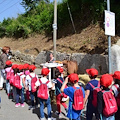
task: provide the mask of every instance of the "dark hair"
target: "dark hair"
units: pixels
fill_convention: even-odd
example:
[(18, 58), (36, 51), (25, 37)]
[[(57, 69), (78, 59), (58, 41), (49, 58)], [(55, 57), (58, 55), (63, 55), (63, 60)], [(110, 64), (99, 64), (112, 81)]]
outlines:
[(14, 74), (17, 74), (19, 70), (16, 68), (14, 70), (13, 68)]
[(30, 73), (34, 71), (31, 69), (29, 69)]
[(12, 67), (12, 63), (11, 65), (6, 65), (5, 68)]
[(120, 87), (120, 80), (118, 79), (117, 79), (114, 80), (116, 85), (117, 83)]
[(58, 68), (56, 68), (55, 73), (55, 78), (58, 78), (59, 74), (60, 75), (62, 74), (60, 73)]
[(89, 74), (90, 79), (94, 79), (98, 76), (96, 75), (92, 76), (90, 75)]
[(52, 52), (48, 51), (47, 54), (46, 58), (46, 62), (49, 62), (50, 60), (50, 54), (54, 54)]
[(23, 72), (23, 68), (22, 70), (19, 70), (19, 72)]

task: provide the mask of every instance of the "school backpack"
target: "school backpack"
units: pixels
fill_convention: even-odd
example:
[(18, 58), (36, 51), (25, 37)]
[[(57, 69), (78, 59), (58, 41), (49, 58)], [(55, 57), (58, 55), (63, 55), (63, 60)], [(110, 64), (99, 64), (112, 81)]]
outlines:
[(9, 81), (10, 85), (13, 85), (14, 83), (15, 77), (14, 73), (11, 73), (11, 75)]
[(29, 75), (31, 79), (31, 90), (32, 92), (36, 92), (37, 89), (35, 88), (35, 84), (37, 81), (36, 73), (34, 77), (32, 77), (29, 73)]
[(19, 89), (22, 89), (20, 77), (22, 74), (20, 75), (16, 74), (14, 77), (14, 81), (13, 86), (14, 86)]
[(103, 91), (103, 96), (104, 104), (103, 113), (105, 117), (108, 117), (116, 113), (117, 111), (118, 110), (116, 101), (114, 96), (112, 92), (112, 90), (106, 91), (103, 90), (102, 93)]
[(10, 71), (12, 70), (11, 68), (9, 72), (6, 73), (6, 80), (10, 80), (11, 74), (14, 73)]
[(116, 98), (116, 101), (119, 108), (120, 106), (120, 88), (116, 85), (114, 85), (118, 91), (118, 95), (114, 98)]
[(47, 85), (50, 81), (45, 82), (47, 83), (42, 83), (42, 82), (39, 78), (40, 85), (38, 89), (38, 92), (37, 97), (43, 99), (47, 100), (48, 98), (48, 89)]
[(100, 84), (99, 81), (97, 87), (94, 86), (90, 83), (89, 82), (90, 85), (93, 89), (93, 94), (92, 105), (95, 107), (97, 107), (97, 93), (102, 90), (100, 88)]
[[(62, 97), (67, 98), (68, 97), (65, 93), (61, 93), (60, 89), (57, 87), (58, 90), (62, 96)], [(62, 84), (63, 84), (63, 81), (59, 78), (57, 78), (58, 81)], [(67, 85), (64, 87), (67, 88)]]
[(75, 89), (74, 94), (74, 99), (72, 105), (73, 109), (76, 110), (82, 110), (84, 107), (83, 94), (81, 86), (80, 88), (72, 87)]

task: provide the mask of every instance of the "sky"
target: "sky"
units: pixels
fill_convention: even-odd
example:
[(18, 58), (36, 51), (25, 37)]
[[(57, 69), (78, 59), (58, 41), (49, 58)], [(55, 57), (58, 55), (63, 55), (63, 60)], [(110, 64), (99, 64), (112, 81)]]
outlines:
[[(21, 0), (0, 0), (0, 22), (1, 22), (5, 19), (3, 18), (7, 19), (8, 17), (13, 18), (11, 17), (17, 18), (18, 14), (21, 14), (25, 12), (24, 7), (23, 9), (22, 5), (19, 4), (23, 1)], [(50, 0), (50, 2), (53, 2), (55, 0)], [(60, 1), (62, 0), (57, 0)]]

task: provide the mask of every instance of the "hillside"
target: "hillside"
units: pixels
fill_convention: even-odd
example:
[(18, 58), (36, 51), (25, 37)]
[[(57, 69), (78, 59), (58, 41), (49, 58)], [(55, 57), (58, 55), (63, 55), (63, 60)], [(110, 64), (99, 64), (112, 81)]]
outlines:
[[(95, 24), (97, 25), (90, 25), (84, 29), (79, 33), (75, 34), (71, 34), (64, 37), (59, 38), (56, 43), (57, 47), (57, 51), (59, 52), (74, 53), (80, 53), (101, 54), (105, 54), (105, 51), (108, 47), (108, 43), (107, 36), (104, 35), (104, 30), (98, 25), (100, 24)], [(0, 47), (2, 47), (6, 45), (11, 47), (12, 50), (18, 50), (24, 53), (28, 54), (32, 54), (36, 55), (41, 51), (48, 50), (53, 51), (53, 44), (52, 35), (48, 37), (38, 34), (40, 35), (35, 35), (30, 37), (26, 39), (21, 38), (17, 39), (13, 38), (7, 38), (5, 37), (0, 39)], [(112, 44), (116, 43), (117, 40), (120, 39), (119, 35), (114, 37), (112, 37)], [(64, 29), (63, 31), (66, 31), (67, 29), (66, 30)], [(60, 34), (60, 31), (59, 32)], [(59, 34), (58, 35), (59, 37)]]

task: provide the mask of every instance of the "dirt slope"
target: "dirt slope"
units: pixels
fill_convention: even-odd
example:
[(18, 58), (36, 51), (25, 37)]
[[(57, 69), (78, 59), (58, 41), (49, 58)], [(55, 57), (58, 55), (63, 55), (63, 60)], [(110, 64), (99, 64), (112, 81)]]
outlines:
[[(72, 53), (76, 52), (78, 53), (82, 52), (85, 53), (96, 54), (94, 53), (101, 54), (105, 54), (105, 50), (107, 49), (108, 45), (107, 35), (106, 37), (104, 34), (104, 30), (100, 28), (99, 24), (95, 25), (90, 25), (85, 29), (82, 30), (81, 33), (77, 34), (69, 35), (65, 37), (59, 39), (58, 38), (56, 43), (57, 47), (57, 51), (61, 52)], [(53, 51), (53, 44), (52, 35), (51, 37), (47, 37), (43, 35), (37, 35), (30, 37), (26, 39), (21, 38), (17, 39), (11, 38), (4, 38), (0, 39), (0, 47), (2, 47), (6, 45), (11, 47), (12, 50), (18, 50), (24, 53), (34, 54), (36, 55), (41, 51), (45, 50), (49, 50)], [(112, 37), (112, 44), (116, 43), (116, 42), (120, 37), (116, 36), (114, 37)]]

